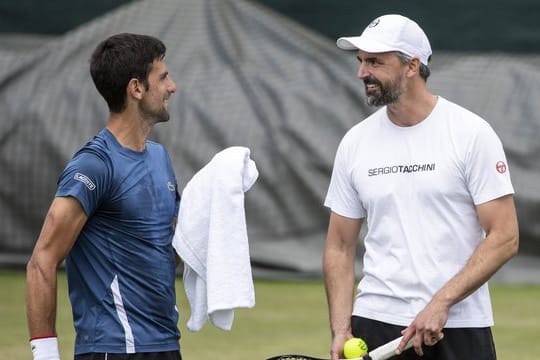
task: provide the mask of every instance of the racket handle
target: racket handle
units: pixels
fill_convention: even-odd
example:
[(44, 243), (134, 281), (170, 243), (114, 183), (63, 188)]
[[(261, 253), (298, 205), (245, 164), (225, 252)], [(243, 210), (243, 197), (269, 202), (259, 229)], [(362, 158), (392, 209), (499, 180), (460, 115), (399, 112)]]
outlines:
[[(374, 360), (385, 360), (395, 356), (395, 351), (400, 343), (403, 337), (399, 337), (375, 349), (369, 353), (369, 359)], [(411, 348), (413, 345), (414, 336), (406, 345), (404, 350)]]

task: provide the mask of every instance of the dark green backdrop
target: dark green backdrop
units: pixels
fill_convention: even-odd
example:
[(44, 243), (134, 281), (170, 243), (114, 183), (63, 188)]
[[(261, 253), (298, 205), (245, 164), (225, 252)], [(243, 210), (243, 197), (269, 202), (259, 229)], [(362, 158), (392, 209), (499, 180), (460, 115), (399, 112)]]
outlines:
[[(441, 50), (522, 52), (531, 53), (540, 52), (540, 0), (455, 0), (446, 2), (440, 1), (412, 0), (381, 0), (373, 2), (357, 0), (251, 0), (265, 5), (331, 38), (346, 35), (358, 34), (372, 18), (385, 13), (400, 13), (418, 21), (429, 35), (433, 48)], [(2, 0), (0, 4), (0, 33), (17, 33), (62, 34), (91, 19), (130, 0)]]

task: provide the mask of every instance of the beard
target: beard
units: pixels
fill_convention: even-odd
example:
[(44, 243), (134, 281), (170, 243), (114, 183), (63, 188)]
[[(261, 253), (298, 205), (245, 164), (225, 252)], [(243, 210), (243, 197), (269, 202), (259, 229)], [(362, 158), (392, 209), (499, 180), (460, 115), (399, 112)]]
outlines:
[(144, 101), (139, 104), (139, 110), (143, 118), (150, 120), (153, 124), (161, 122), (167, 122), (171, 116), (165, 107), (162, 107), (158, 109), (154, 108), (150, 105), (146, 104)]
[[(393, 80), (383, 85), (382, 82), (375, 78), (371, 77), (364, 80), (366, 94), (367, 96), (367, 104), (371, 106), (382, 106), (390, 104), (396, 102), (401, 94), (403, 93), (403, 89), (402, 85), (401, 78), (397, 77)], [(369, 85), (375, 85), (379, 89), (369, 89)]]

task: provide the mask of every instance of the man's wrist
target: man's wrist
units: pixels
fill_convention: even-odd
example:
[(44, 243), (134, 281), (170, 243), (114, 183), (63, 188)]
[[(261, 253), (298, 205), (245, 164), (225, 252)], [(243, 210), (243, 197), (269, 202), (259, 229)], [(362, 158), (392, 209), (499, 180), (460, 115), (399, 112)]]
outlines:
[(33, 355), (33, 360), (60, 360), (60, 357), (58, 348), (58, 344), (56, 335), (50, 335), (44, 336), (34, 337), (30, 339), (30, 344)]

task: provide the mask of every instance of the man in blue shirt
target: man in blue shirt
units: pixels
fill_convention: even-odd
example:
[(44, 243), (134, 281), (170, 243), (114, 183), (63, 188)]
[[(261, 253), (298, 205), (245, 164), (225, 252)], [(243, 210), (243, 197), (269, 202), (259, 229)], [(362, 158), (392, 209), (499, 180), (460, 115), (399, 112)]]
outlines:
[(32, 351), (35, 360), (60, 359), (55, 329), (57, 268), (64, 259), (76, 333), (75, 360), (104, 359), (181, 360), (179, 348), (178, 312), (175, 303), (175, 274), (176, 258), (171, 244), (179, 203), (177, 184), (168, 153), (162, 145), (148, 140), (148, 136), (154, 124), (169, 121), (168, 99), (176, 90), (176, 85), (170, 77), (164, 59), (166, 48), (160, 40), (150, 36), (131, 34), (119, 34), (110, 37), (97, 46), (91, 58), (90, 72), (96, 87), (108, 104), (110, 115), (105, 128), (75, 154), (60, 177), (55, 197), (48, 212), (27, 269), (27, 312)]

